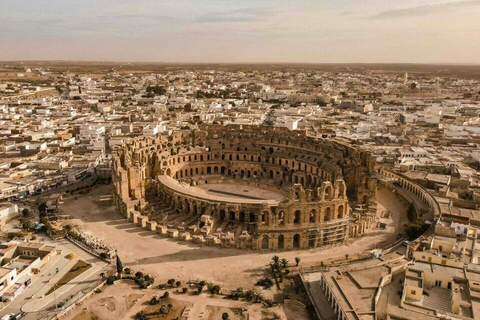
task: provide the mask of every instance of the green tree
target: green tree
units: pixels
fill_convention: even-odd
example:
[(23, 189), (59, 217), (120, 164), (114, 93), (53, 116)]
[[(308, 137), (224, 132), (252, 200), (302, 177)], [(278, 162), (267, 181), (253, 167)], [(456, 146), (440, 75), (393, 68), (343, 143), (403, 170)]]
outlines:
[(120, 275), (122, 274), (124, 269), (123, 264), (121, 261), (119, 256), (117, 254), (116, 256), (116, 265), (118, 274)]
[(275, 255), (275, 256), (272, 257), (273, 264), (276, 266), (280, 265), (279, 264), (280, 259), (279, 257)]
[(297, 267), (298, 266), (301, 260), (299, 257), (295, 257), (295, 262)]
[(280, 264), (281, 263), (283, 268), (287, 268), (288, 266), (289, 261), (286, 259), (284, 258), (280, 260)]
[(222, 320), (229, 320), (229, 317), (228, 312), (227, 314), (226, 312), (222, 314)]
[(70, 224), (66, 224), (63, 226), (63, 230), (64, 230), (66, 234), (70, 234), (71, 230), (72, 232), (73, 226)]
[(28, 220), (27, 220), (23, 222), (22, 226), (24, 230), (29, 231), (31, 227), (31, 222)]
[(29, 215), (29, 210), (26, 208), (25, 207), (22, 211), (22, 215), (25, 217), (28, 217)]
[(39, 206), (39, 211), (42, 212), (46, 212), (47, 207), (45, 203), (41, 203)]

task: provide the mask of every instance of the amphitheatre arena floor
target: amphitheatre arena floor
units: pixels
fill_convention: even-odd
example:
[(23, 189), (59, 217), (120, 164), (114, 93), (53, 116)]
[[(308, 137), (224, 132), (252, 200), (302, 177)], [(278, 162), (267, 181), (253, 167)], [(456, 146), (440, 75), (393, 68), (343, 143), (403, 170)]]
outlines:
[(287, 198), (287, 197), (278, 192), (271, 190), (249, 185), (223, 183), (217, 184), (200, 184), (196, 186), (186, 186), (180, 182), (168, 176), (160, 176), (159, 179), (163, 184), (180, 193), (203, 198), (215, 201), (224, 201), (234, 203), (249, 203), (253, 204), (260, 203), (264, 203), (277, 204)]
[(231, 184), (205, 184), (203, 185), (199, 185), (193, 188), (199, 189), (205, 192), (209, 195), (212, 195), (225, 198), (226, 200), (237, 201), (243, 201), (244, 199), (265, 200), (274, 200), (280, 202), (288, 198), (277, 192), (270, 190), (252, 186), (239, 185)]
[(75, 219), (71, 222), (82, 228), (86, 232), (102, 240), (108, 245), (112, 246), (118, 250), (123, 263), (135, 270), (138, 264), (138, 269), (154, 275), (161, 281), (165, 281), (170, 278), (175, 278), (184, 282), (191, 278), (204, 280), (218, 284), (225, 288), (234, 289), (238, 287), (251, 288), (262, 273), (261, 268), (269, 263), (273, 254), (289, 260), (293, 264), (295, 257), (301, 258), (301, 266), (307, 266), (331, 259), (345, 259), (345, 253), (352, 259), (357, 253), (377, 247), (381, 247), (396, 240), (399, 233), (403, 231), (403, 227), (407, 222), (405, 206), (389, 191), (385, 189), (379, 189), (377, 193), (378, 210), (391, 212), (391, 218), (381, 218), (387, 225), (386, 229), (377, 229), (369, 230), (364, 236), (352, 240), (345, 244), (308, 250), (292, 251), (259, 251), (203, 246), (188, 242), (171, 239), (137, 226), (121, 216), (113, 205), (111, 197), (112, 185), (101, 185), (85, 195), (75, 195), (78, 199), (74, 200), (72, 196), (66, 198), (61, 208), (66, 214), (71, 214)]

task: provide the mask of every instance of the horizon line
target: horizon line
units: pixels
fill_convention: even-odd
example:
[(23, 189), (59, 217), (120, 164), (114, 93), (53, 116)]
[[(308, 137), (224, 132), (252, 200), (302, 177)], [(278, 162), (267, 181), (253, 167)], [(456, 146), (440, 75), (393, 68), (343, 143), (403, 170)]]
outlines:
[(50, 62), (66, 62), (89, 63), (104, 63), (123, 64), (121, 63), (130, 64), (154, 64), (177, 65), (260, 65), (264, 64), (283, 65), (417, 65), (440, 66), (469, 66), (480, 67), (480, 63), (464, 63), (442, 62), (435, 63), (425, 62), (426, 63), (418, 62), (172, 62), (150, 61), (139, 61), (91, 60), (61, 59), (26, 59), (24, 60), (0, 60), (1, 63)]

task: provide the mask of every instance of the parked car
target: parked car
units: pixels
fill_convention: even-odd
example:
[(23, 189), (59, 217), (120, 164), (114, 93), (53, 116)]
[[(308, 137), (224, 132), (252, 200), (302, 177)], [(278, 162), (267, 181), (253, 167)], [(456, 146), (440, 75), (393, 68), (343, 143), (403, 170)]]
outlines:
[(7, 314), (3, 316), (2, 316), (1, 320), (10, 320), (12, 316), (16, 316), (12, 313), (8, 314)]

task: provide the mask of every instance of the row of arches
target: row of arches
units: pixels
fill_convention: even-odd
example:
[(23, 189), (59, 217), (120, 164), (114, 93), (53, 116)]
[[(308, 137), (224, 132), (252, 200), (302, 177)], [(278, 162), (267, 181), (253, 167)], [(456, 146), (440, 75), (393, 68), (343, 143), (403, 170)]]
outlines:
[[(300, 249), (301, 247), (301, 238), (300, 234), (294, 234), (293, 238), (292, 239), (292, 244), (288, 247), (295, 249)], [(261, 237), (261, 241), (260, 248), (263, 249), (271, 249), (270, 246), (270, 239), (268, 235), (265, 235)], [(287, 249), (286, 245), (285, 236), (282, 234), (277, 237), (277, 249)]]

